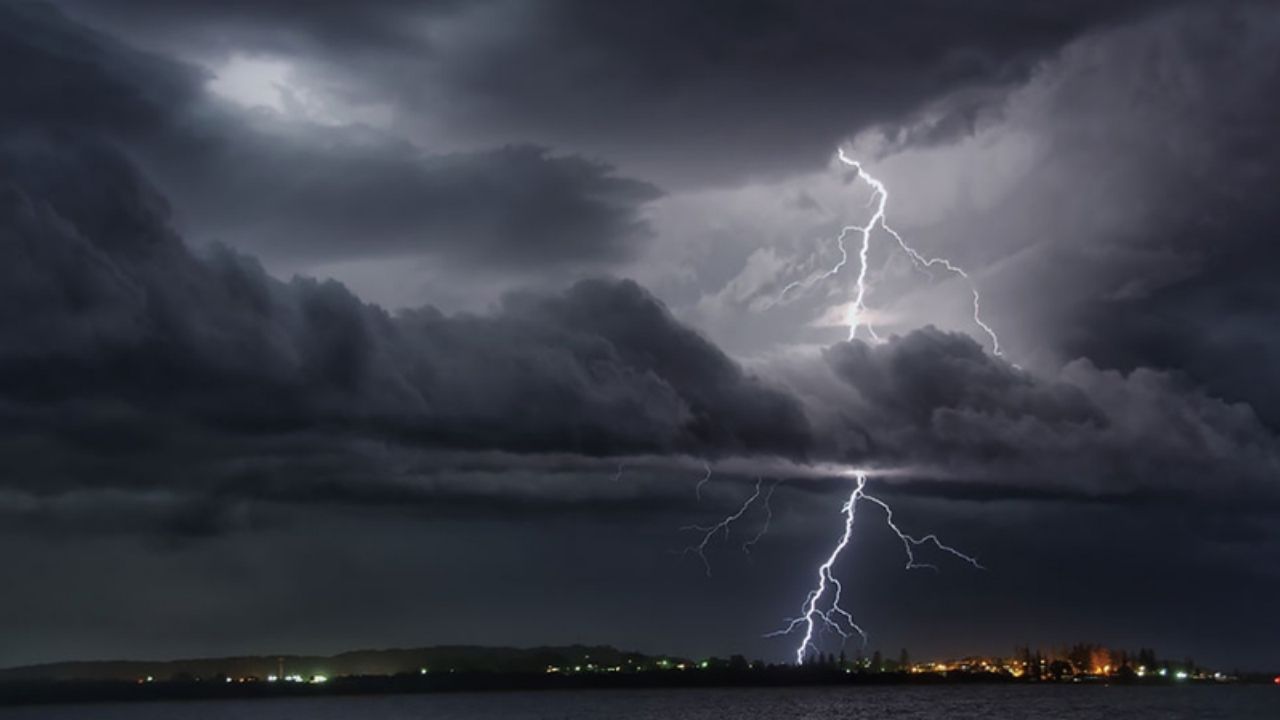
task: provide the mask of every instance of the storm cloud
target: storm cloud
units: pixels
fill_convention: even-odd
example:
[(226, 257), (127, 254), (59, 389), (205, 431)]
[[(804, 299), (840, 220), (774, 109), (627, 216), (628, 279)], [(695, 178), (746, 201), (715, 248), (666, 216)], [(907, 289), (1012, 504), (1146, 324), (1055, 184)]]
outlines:
[[(860, 467), (914, 467), (923, 475), (980, 475), (1012, 483), (1088, 486), (1094, 492), (1198, 493), (1195, 478), (1211, 472), (1236, 489), (1257, 487), (1276, 472), (1277, 443), (1248, 406), (1218, 401), (1169, 373), (1104, 371), (1082, 359), (1052, 378), (1037, 377), (988, 354), (970, 337), (926, 328), (875, 346), (859, 341), (830, 346), (818, 361), (797, 359), (753, 373), (672, 317), (662, 304), (631, 281), (585, 280), (558, 294), (511, 294), (490, 315), (446, 314), (428, 306), (393, 314), (363, 302), (335, 281), (272, 279), (253, 259), (219, 246), (195, 256), (167, 224), (167, 204), (122, 155), (101, 144), (34, 133), (14, 135), (3, 144), (5, 350), (1, 355), (6, 425), (24, 440), (8, 444), (12, 488), (54, 494), (102, 482), (127, 488), (256, 496), (248, 477), (309, 475), (347, 486), (362, 473), (394, 478), (396, 461), (369, 454), (365, 445), (379, 442), (408, 455), (425, 450), (509, 453), (517, 466), (521, 455), (581, 455), (584, 459), (639, 456), (759, 457)], [(178, 456), (194, 462), (181, 481), (170, 476)], [(74, 460), (49, 463), (52, 451)]]
[(925, 328), (882, 344), (846, 343), (828, 348), (824, 357), (837, 378), (855, 391), (832, 411), (846, 426), (833, 434), (845, 443), (845, 458), (867, 457), (894, 466), (920, 466), (943, 476), (1001, 478), (1013, 486), (1072, 488), (1097, 495), (1174, 495), (1206, 501), (1213, 496), (1235, 502), (1244, 494), (1276, 507), (1276, 478), (1280, 470), (1280, 443), (1248, 404), (1226, 402), (1207, 394), (1178, 373), (1141, 368), (1128, 373), (1101, 369), (1085, 358), (1068, 364), (1054, 377), (1035, 376), (990, 356), (969, 336)]
[(597, 455), (639, 453), (804, 453), (808, 433), (798, 403), (759, 381), (694, 332), (679, 325), (659, 303), (632, 282), (603, 280), (582, 281), (559, 296), (513, 295), (493, 316), (448, 316), (428, 307), (394, 316), (358, 300), (339, 284), (299, 278), (285, 284), (270, 277), (251, 259), (217, 247), (203, 258), (192, 255), (166, 223), (166, 204), (119, 154), (97, 143), (30, 133), (10, 139), (3, 146), (5, 347), (3, 381), (12, 412), (64, 403), (74, 406), (74, 427), (52, 427), (58, 438), (128, 453), (131, 423), (144, 447), (158, 438), (145, 424), (188, 423), (209, 432), (249, 435), (329, 429), (444, 447)]
[(180, 11), (167, 3), (66, 3), (73, 12), (173, 52), (224, 57), (246, 46), (226, 43), (231, 36), (259, 53), (297, 59), (298, 75), (323, 94), (349, 107), (390, 102), (396, 106), (398, 131), (467, 145), (511, 137), (609, 155), (664, 181), (697, 183), (819, 167), (837, 142), (855, 130), (928, 112), (942, 95), (956, 99), (930, 121), (935, 137), (964, 132), (980, 99), (1020, 81), (1047, 54), (1079, 34), (1129, 19), (1155, 2), (981, 3), (962, 6), (931, 2), (824, 2), (802, 6), (776, 1), (686, 3), (671, 1), (605, 6), (590, 1), (559, 0), (531, 5), (517, 2), (374, 3), (357, 13), (339, 3), (323, 3), (300, 20), (277, 4), (197, 3)]
[(8, 65), (25, 70), (5, 83), (3, 125), (35, 126), (104, 139), (120, 146), (164, 184), (187, 231), (204, 240), (227, 241), (272, 261), (287, 256), (295, 265), (357, 258), (435, 256), (474, 268), (480, 262), (501, 270), (581, 264), (599, 267), (632, 257), (650, 234), (638, 210), (660, 193), (653, 185), (616, 176), (606, 164), (529, 145), (513, 145), (469, 153), (433, 153), (371, 128), (288, 124), (268, 114), (238, 110), (206, 93), (209, 73), (189, 64), (137, 50), (69, 20), (48, 5), (17, 3), (1, 8), (0, 52)]
[[(1275, 660), (1264, 625), (1277, 596), (1280, 446), (1275, 343), (1275, 128), (1280, 16), (1266, 3), (731, 3), (178, 3), (68, 1), (0, 5), (0, 61), (17, 71), (0, 80), (0, 544), (25, 584), (0, 599), (7, 663), (127, 653), (330, 651), (404, 640), (533, 643), (585, 637), (658, 652), (786, 654), (757, 635), (794, 606), (837, 528), (851, 473), (862, 468), (910, 526), (935, 529), (981, 557), (991, 574), (901, 578), (896, 541), (861, 523), (856, 550), (863, 607), (892, 642), (941, 653), (1038, 640), (1046, 626), (1097, 638), (1224, 657), (1225, 636), (1253, 663)], [(944, 254), (967, 268), (1006, 352), (996, 357), (972, 320), (969, 289), (954, 276), (919, 272), (878, 238), (868, 267), (881, 341), (847, 340), (848, 272), (781, 302), (781, 286), (834, 264), (838, 229), (865, 216), (865, 185), (829, 159), (839, 143), (893, 187), (892, 220), (927, 254)], [(747, 560), (714, 545), (715, 580), (677, 560), (685, 528), (739, 509), (757, 483), (775, 488), (771, 533)]]

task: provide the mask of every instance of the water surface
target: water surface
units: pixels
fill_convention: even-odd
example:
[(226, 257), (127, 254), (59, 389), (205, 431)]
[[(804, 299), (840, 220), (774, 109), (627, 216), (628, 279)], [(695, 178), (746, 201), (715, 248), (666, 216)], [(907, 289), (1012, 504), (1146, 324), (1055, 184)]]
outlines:
[(138, 703), (0, 708), (0, 720), (581, 720), (601, 718), (612, 720), (694, 720), (732, 718), (739, 720), (910, 719), (985, 720), (1059, 719), (1084, 720), (1156, 718), (1163, 720), (1277, 720), (1280, 716), (1280, 686), (1194, 686), (1162, 687), (1000, 686), (774, 688), (748, 689), (694, 689), (509, 692)]

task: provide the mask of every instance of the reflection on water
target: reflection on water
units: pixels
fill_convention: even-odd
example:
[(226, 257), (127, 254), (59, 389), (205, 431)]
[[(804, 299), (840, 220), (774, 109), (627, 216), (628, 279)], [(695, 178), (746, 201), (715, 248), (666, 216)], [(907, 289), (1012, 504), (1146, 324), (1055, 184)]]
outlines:
[(622, 691), (567, 691), (383, 696), (33, 707), (0, 709), (0, 720), (579, 720), (602, 718), (613, 720), (704, 720), (730, 718), (741, 720), (901, 719), (992, 720), (1037, 719), (1088, 720), (1157, 718), (1161, 720), (1275, 720), (1280, 717), (1280, 687), (1250, 686), (1143, 687), (1067, 686), (1020, 687), (992, 686), (792, 688)]

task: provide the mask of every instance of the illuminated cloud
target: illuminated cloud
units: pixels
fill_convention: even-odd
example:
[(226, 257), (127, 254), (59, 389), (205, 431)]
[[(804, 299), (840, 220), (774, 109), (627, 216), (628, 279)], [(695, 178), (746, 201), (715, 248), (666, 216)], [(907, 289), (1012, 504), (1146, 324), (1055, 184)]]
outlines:
[[(756, 637), (798, 601), (839, 537), (853, 472), (865, 470), (871, 495), (980, 558), (991, 573), (902, 574), (902, 539), (879, 523), (860, 524), (834, 572), (856, 571), (876, 591), (856, 600), (877, 641), (944, 653), (983, 638), (1004, 647), (1044, 631), (1134, 638), (1227, 662), (1274, 662), (1280, 409), (1275, 311), (1277, 13), (1267, 4), (1029, 3), (995, 7), (766, 3), (730, 13), (721, 3), (378, 3), (72, 2), (0, 6), (0, 58), (13, 72), (0, 98), (0, 546), (18, 583), (0, 597), (1, 664), (89, 655), (267, 652), (399, 644), (406, 638), (532, 645), (577, 636), (672, 653), (746, 652), (784, 660), (794, 645)], [(991, 356), (963, 277), (922, 273), (890, 239), (872, 245), (864, 313), (884, 342), (847, 341), (852, 279), (843, 273), (779, 301), (786, 284), (833, 267), (839, 228), (868, 220), (868, 187), (831, 155), (840, 146), (892, 191), (890, 222), (924, 257), (946, 256), (971, 277), (1010, 362)], [(689, 543), (679, 527), (706, 527), (745, 508), (728, 541), (703, 548), (716, 573), (667, 554)]]

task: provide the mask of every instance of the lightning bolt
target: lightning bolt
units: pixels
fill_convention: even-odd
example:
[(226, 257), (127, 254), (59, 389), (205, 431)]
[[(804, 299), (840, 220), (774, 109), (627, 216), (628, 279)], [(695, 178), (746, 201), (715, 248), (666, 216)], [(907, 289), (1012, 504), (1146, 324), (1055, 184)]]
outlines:
[(865, 500), (885, 510), (886, 525), (901, 541), (907, 558), (906, 569), (938, 568), (934, 565), (916, 561), (915, 549), (923, 545), (930, 545), (967, 563), (978, 569), (985, 569), (975, 558), (941, 542), (934, 533), (918, 538), (903, 532), (894, 521), (892, 508), (882, 500), (866, 493), (867, 476), (863, 471), (854, 471), (855, 487), (842, 508), (845, 519), (843, 534), (825, 560), (818, 568), (816, 585), (807, 595), (798, 616), (786, 620), (787, 624), (779, 630), (767, 634), (766, 638), (793, 634), (800, 628), (804, 629), (803, 636), (795, 652), (797, 664), (802, 664), (808, 652), (817, 650), (815, 634), (822, 630), (831, 630), (845, 640), (857, 633), (865, 646), (868, 636), (849, 611), (841, 605), (843, 586), (833, 573), (833, 568), (851, 540), (859, 501)]
[(862, 320), (867, 313), (866, 307), (868, 260), (873, 230), (879, 228), (889, 235), (917, 267), (926, 270), (939, 267), (966, 281), (972, 297), (972, 314), (974, 322), (990, 339), (993, 356), (1003, 356), (999, 338), (992, 326), (983, 319), (981, 312), (981, 296), (970, 275), (954, 263), (944, 257), (927, 257), (906, 242), (904, 238), (887, 223), (888, 190), (883, 182), (866, 171), (859, 161), (849, 158), (842, 148), (837, 148), (837, 156), (841, 163), (854, 169), (858, 178), (873, 190), (869, 203), (875, 209), (866, 224), (844, 226), (835, 239), (841, 258), (829, 269), (785, 286), (778, 299), (783, 299), (796, 290), (804, 289), (836, 275), (849, 263), (849, 253), (846, 242), (851, 234), (857, 234), (859, 266), (854, 288), (854, 296), (846, 315), (849, 328), (848, 340), (856, 339), (859, 329), (863, 327), (874, 342), (880, 339), (873, 326)]
[[(701, 561), (708, 577), (711, 577), (711, 567), (706, 555), (707, 546), (718, 534), (723, 533), (724, 539), (728, 539), (731, 525), (740, 519), (762, 495), (763, 478), (757, 478), (753, 493), (744, 502), (736, 512), (727, 516), (715, 524), (710, 526), (690, 525), (679, 528), (683, 531), (694, 531), (702, 533), (700, 542), (685, 548), (681, 554), (695, 554)], [(743, 551), (749, 553), (749, 549), (763, 536), (772, 517), (772, 512), (768, 504), (773, 492), (771, 488), (764, 501), (768, 516), (764, 528), (754, 537), (743, 544)]]
[(775, 481), (770, 487), (762, 502), (766, 514), (765, 519), (755, 536), (743, 543), (742, 548), (743, 552), (749, 555), (751, 548), (761, 540), (769, 531), (773, 515), (771, 505), (771, 499), (780, 481)]
[(705, 473), (704, 475), (695, 486), (695, 495), (698, 501), (701, 501), (701, 492), (704, 485), (711, 480), (712, 473), (712, 469), (710, 464), (704, 461), (704, 467)]
[[(842, 508), (846, 519), (843, 534), (827, 558), (819, 567), (817, 585), (808, 593), (799, 616), (789, 619), (787, 626), (765, 636), (774, 637), (791, 634), (802, 625), (805, 629), (803, 638), (796, 652), (796, 663), (802, 664), (809, 649), (814, 647), (814, 635), (820, 626), (832, 630), (844, 639), (848, 639), (852, 633), (858, 634), (866, 645), (867, 634), (855, 621), (853, 615), (843, 608), (840, 603), (843, 586), (831, 570), (851, 539), (858, 500), (865, 486), (865, 475), (859, 474), (857, 485)], [(832, 597), (824, 610), (820, 607), (829, 593)], [(835, 589), (828, 593), (829, 588)]]
[[(884, 202), (882, 198), (878, 205), (877, 214), (865, 225), (849, 225), (842, 228), (836, 239), (836, 243), (840, 254), (840, 259), (836, 264), (826, 271), (789, 284), (782, 290), (780, 298), (784, 298), (795, 290), (804, 289), (836, 275), (848, 264), (849, 254), (846, 241), (850, 233), (857, 232), (860, 238), (858, 253), (859, 259), (859, 267), (855, 285), (855, 297), (849, 308), (849, 340), (855, 339), (858, 326), (858, 316), (865, 312), (866, 280), (871, 231), (883, 218)], [(873, 340), (879, 341), (879, 337), (872, 326), (867, 325), (867, 331)]]
[[(941, 541), (935, 533), (917, 537), (904, 532), (894, 519), (894, 512), (888, 503), (867, 493), (867, 474), (862, 471), (851, 471), (856, 484), (841, 509), (845, 519), (842, 534), (824, 561), (818, 566), (816, 583), (806, 596), (798, 615), (785, 621), (786, 625), (764, 637), (788, 636), (803, 629), (803, 635), (795, 651), (796, 662), (802, 665), (807, 654), (818, 650), (818, 633), (831, 632), (846, 640), (856, 635), (866, 644), (868, 636), (850, 611), (842, 605), (843, 586), (833, 569), (851, 542), (859, 503), (864, 501), (883, 509), (886, 527), (901, 541), (906, 558), (905, 569), (938, 569), (936, 565), (918, 560), (916, 552), (922, 547), (928, 546), (966, 563), (976, 569), (984, 569), (977, 559)], [(840, 258), (831, 268), (786, 285), (776, 300), (781, 302), (794, 292), (805, 289), (839, 274), (850, 262), (849, 240), (856, 237), (858, 265), (853, 298), (847, 309), (848, 339), (853, 342), (862, 328), (873, 342), (881, 340), (875, 329), (867, 320), (868, 261), (873, 233), (879, 229), (890, 236), (919, 270), (932, 277), (931, 269), (941, 268), (965, 281), (971, 293), (973, 321), (990, 339), (992, 355), (1003, 356), (998, 334), (982, 317), (980, 292), (970, 275), (947, 258), (926, 256), (907, 243), (887, 222), (888, 190), (882, 181), (868, 173), (859, 162), (848, 157), (842, 148), (837, 149), (839, 162), (854, 170), (858, 178), (873, 190), (867, 206), (874, 208), (870, 218), (864, 223), (843, 226), (835, 239)], [(710, 577), (711, 569), (706, 554), (707, 545), (722, 532), (727, 541), (730, 529), (762, 496), (762, 481), (758, 479), (753, 493), (736, 512), (709, 526), (687, 526), (681, 530), (702, 532), (701, 542), (685, 549), (684, 554), (696, 553)], [(746, 554), (767, 532), (772, 519), (770, 500), (779, 483), (775, 482), (763, 499), (766, 517), (758, 533), (741, 546)], [(701, 489), (711, 478), (711, 467), (706, 465), (706, 473), (695, 488), (695, 495), (701, 500)]]
[(907, 560), (905, 568), (909, 570), (922, 568), (938, 570), (937, 566), (931, 564), (917, 562), (913, 549), (925, 545), (930, 545), (963, 561), (980, 570), (986, 570), (975, 558), (941, 542), (935, 534), (929, 534), (919, 538), (914, 537), (905, 533), (894, 523), (892, 510), (888, 504), (877, 498), (863, 493), (861, 498), (880, 506), (885, 512), (885, 521), (887, 525), (902, 541)]

